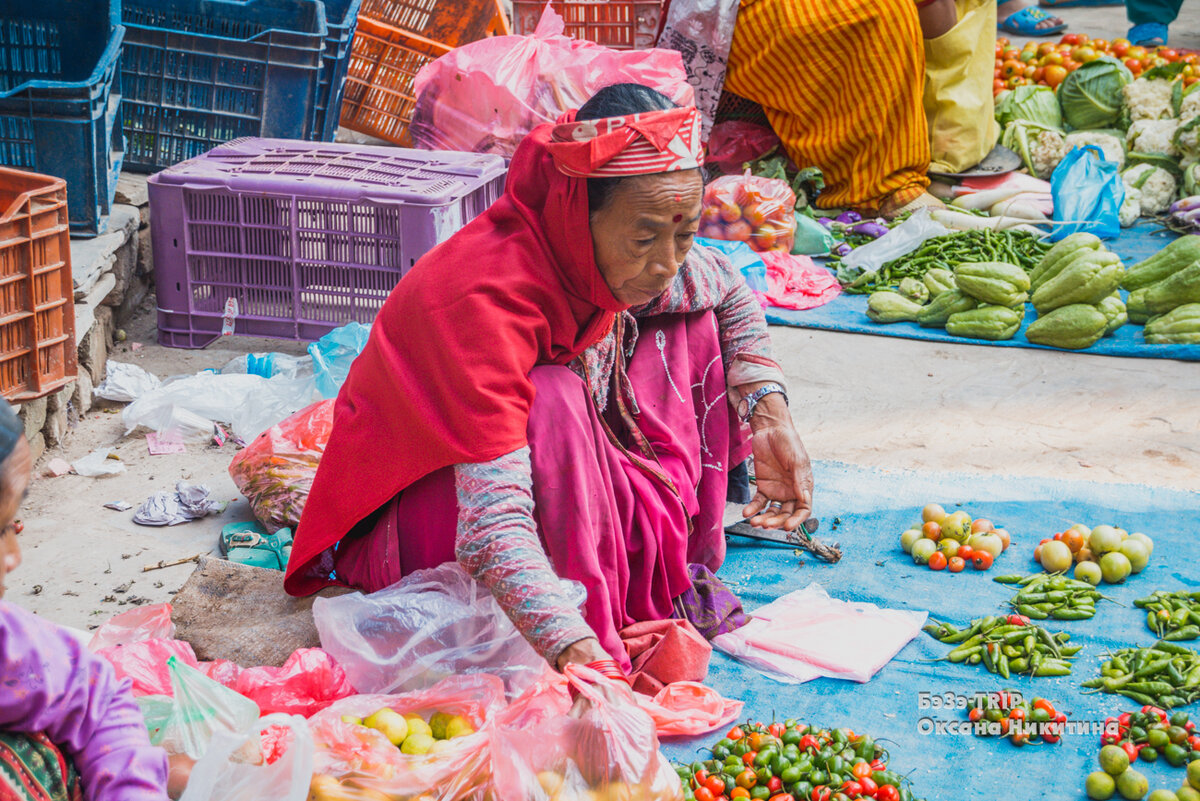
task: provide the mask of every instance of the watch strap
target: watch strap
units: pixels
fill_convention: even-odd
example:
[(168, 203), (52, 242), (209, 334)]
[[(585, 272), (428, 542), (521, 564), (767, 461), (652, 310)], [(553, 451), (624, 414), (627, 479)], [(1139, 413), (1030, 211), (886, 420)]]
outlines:
[(739, 406), (739, 416), (744, 424), (750, 420), (759, 402), (769, 394), (776, 393), (783, 394), (785, 405), (789, 402), (786, 391), (782, 385), (772, 382), (761, 387), (744, 398)]

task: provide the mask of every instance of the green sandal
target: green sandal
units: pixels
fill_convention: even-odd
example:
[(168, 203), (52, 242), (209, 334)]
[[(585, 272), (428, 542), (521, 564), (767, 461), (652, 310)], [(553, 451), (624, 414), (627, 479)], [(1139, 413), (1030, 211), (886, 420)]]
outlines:
[(291, 553), (293, 539), (291, 529), (283, 528), (271, 535), (257, 521), (227, 524), (221, 531), (220, 549), (223, 555), (231, 562), (268, 569), (285, 570)]

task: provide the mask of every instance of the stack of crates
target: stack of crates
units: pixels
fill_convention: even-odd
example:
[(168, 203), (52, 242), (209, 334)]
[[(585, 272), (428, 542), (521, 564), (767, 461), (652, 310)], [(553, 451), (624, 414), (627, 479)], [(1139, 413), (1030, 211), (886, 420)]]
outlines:
[(406, 131), (415, 107), (414, 79), (422, 67), (460, 45), (495, 35), (510, 33), (505, 13), (498, 0), (463, 0), (459, 2), (444, 0), (363, 0), (350, 60), (341, 112), (341, 126), (401, 145), (411, 144)]
[(499, 156), (265, 139), (237, 140), (155, 174), (149, 181), (160, 344), (173, 347), (201, 348), (216, 340), (228, 323), (234, 334), (311, 341), (348, 322), (370, 323), (398, 281), (422, 255), (483, 212), (502, 193), (506, 166)]
[[(664, 18), (664, 0), (606, 0), (600, 3), (593, 0), (551, 0), (550, 6), (564, 19), (566, 36), (593, 42), (614, 49), (646, 49), (654, 47)], [(534, 33), (548, 0), (513, 0), (514, 33), (528, 35)]]
[(125, 29), (120, 25), (120, 0), (0, 0), (0, 164), (64, 178), (70, 201), (69, 212), (71, 232), (90, 236), (104, 232), (122, 162), (122, 135), (117, 121), (121, 99), (120, 66)]
[(150, 173), (199, 155), (226, 141), (249, 136), (332, 140), (337, 128), (337, 116), (360, 0), (123, 0), (122, 18), (127, 31), (123, 70), (124, 102), (122, 113), (127, 145), (126, 166)]

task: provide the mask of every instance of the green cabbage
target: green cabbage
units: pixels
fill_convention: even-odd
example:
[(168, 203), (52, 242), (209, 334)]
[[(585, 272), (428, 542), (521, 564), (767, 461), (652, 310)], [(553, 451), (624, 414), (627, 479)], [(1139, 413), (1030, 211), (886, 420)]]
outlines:
[(1058, 88), (1058, 96), (1066, 122), (1074, 129), (1091, 129), (1112, 127), (1119, 124), (1122, 114), (1123, 99), (1122, 88), (1133, 80), (1132, 73), (1116, 58), (1104, 57), (1083, 65), (1067, 76)]
[(1019, 120), (1035, 123), (1039, 125), (1060, 130), (1063, 126), (1063, 119), (1061, 110), (1053, 89), (1045, 86), (1029, 86), (1023, 85), (1016, 88), (1005, 96), (996, 107), (996, 117), (1002, 128), (1007, 127), (1009, 123)]

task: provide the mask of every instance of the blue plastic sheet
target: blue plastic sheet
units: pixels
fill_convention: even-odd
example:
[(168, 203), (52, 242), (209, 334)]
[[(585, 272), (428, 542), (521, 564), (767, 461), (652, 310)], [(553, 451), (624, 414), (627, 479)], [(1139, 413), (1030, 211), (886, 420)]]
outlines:
[[(1155, 642), (1133, 600), (1156, 590), (1200, 589), (1195, 532), (1200, 525), (1200, 494), (1160, 488), (1032, 478), (873, 470), (831, 462), (815, 463), (815, 514), (822, 522), (817, 538), (840, 543), (844, 557), (831, 566), (806, 553), (733, 539), (720, 577), (741, 597), (748, 611), (815, 580), (836, 597), (894, 608), (929, 610), (933, 618), (961, 625), (974, 618), (1002, 612), (1015, 590), (991, 581), (994, 575), (1039, 571), (1031, 556), (1036, 542), (1075, 523), (1115, 523), (1153, 537), (1156, 547), (1149, 567), (1120, 585), (1105, 585), (1105, 592), (1124, 606), (1102, 600), (1092, 621), (1045, 621), (1051, 631), (1066, 631), (1083, 646), (1070, 677), (1000, 679), (978, 666), (927, 661), (943, 657), (951, 648), (922, 633), (867, 684), (825, 679), (798, 685), (778, 683), (716, 652), (706, 682), (726, 696), (746, 701), (745, 716), (767, 721), (797, 717), (809, 722), (848, 727), (884, 740), (895, 769), (910, 776), (916, 796), (932, 799), (1083, 799), (1083, 778), (1096, 767), (1099, 733), (1069, 734), (1061, 742), (1016, 749), (1006, 740), (936, 732), (939, 725), (966, 719), (966, 710), (931, 709), (933, 694), (959, 696), (1008, 688), (1048, 698), (1073, 721), (1098, 722), (1134, 705), (1120, 696), (1083, 695), (1078, 683), (1098, 675), (1099, 660), (1108, 649)], [(899, 548), (899, 533), (919, 519), (922, 505), (933, 502), (991, 519), (1009, 530), (1014, 542), (989, 571), (952, 574), (916, 566)], [(671, 759), (691, 762), (722, 734), (664, 742)], [(1179, 788), (1185, 772), (1160, 763), (1138, 765), (1153, 788)]]

